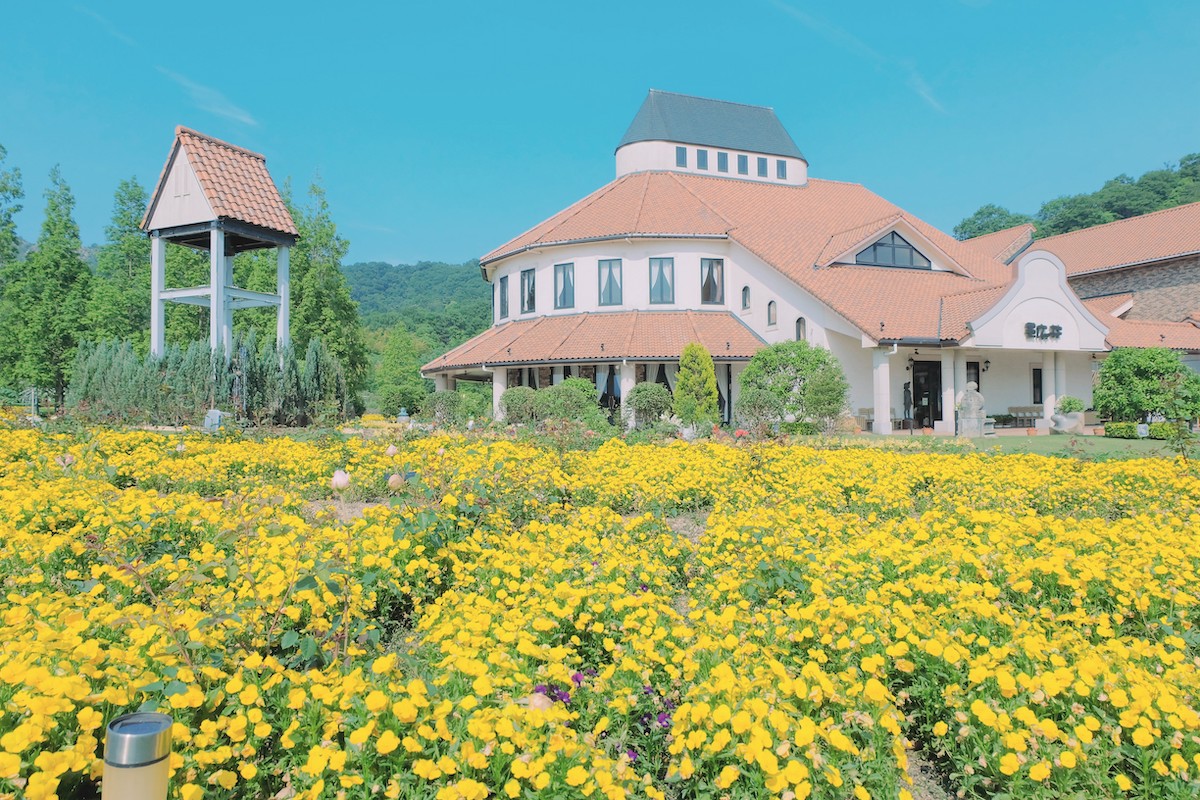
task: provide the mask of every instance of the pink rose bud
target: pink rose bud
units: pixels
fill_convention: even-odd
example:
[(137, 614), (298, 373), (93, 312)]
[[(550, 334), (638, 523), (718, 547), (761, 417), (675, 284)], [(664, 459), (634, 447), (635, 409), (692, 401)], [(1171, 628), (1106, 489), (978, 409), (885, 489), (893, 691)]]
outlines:
[(390, 490), (396, 491), (405, 485), (406, 482), (404, 476), (399, 474), (393, 473), (388, 479), (387, 484)]
[(338, 469), (333, 475), (331, 482), (331, 486), (334, 491), (343, 491), (349, 487), (350, 483), (350, 477), (345, 471)]
[(394, 457), (398, 451), (395, 445), (389, 445), (385, 453), (387, 457)]

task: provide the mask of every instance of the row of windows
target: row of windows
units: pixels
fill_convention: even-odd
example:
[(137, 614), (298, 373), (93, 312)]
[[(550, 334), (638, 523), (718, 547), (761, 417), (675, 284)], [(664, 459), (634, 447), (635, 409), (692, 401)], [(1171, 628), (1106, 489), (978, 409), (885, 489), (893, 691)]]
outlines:
[[(709, 150), (697, 148), (695, 152), (695, 163), (698, 170), (709, 170)], [(729, 153), (717, 150), (716, 157), (716, 171), (720, 173), (729, 173)], [(688, 168), (689, 164), (688, 153), (688, 148), (684, 146), (676, 146), (676, 166), (682, 168)], [(749, 175), (749, 156), (744, 154), (737, 154), (736, 159), (737, 175)], [(756, 164), (757, 176), (761, 178), (768, 178), (769, 159), (765, 157), (756, 157)], [(787, 180), (787, 161), (783, 159), (775, 159), (776, 178), (780, 180)]]
[[(767, 307), (767, 326), (770, 327), (777, 325), (777, 302), (773, 300), (768, 302)], [(803, 341), (807, 339), (806, 321), (804, 317), (798, 317), (796, 320), (796, 341)], [(749, 286), (743, 286), (741, 293), (741, 307), (743, 311), (749, 311), (751, 307), (751, 292)]]
[[(606, 259), (597, 261), (598, 303), (602, 306), (619, 306), (623, 304), (623, 265), (621, 259)], [(654, 304), (673, 304), (675, 300), (674, 258), (650, 258), (649, 263), (649, 303)], [(724, 300), (723, 286), (724, 280), (723, 259), (700, 259), (701, 303), (706, 304), (722, 304)], [(572, 262), (554, 265), (554, 309), (569, 309), (575, 307), (575, 266)], [(520, 313), (536, 312), (536, 269), (527, 269), (520, 272)], [(508, 275), (499, 278), (499, 318), (506, 318), (509, 314)]]

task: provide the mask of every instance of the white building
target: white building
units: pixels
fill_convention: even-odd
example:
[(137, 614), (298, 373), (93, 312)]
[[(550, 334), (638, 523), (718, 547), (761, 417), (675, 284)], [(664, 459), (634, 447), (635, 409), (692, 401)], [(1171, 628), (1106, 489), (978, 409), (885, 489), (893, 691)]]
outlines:
[[(955, 431), (955, 400), (969, 381), (977, 381), (991, 414), (1033, 415), (1044, 428), (1058, 397), (1068, 393), (1089, 402), (1098, 361), (1114, 346), (1168, 346), (1200, 352), (1200, 328), (1188, 321), (1130, 321), (1117, 316), (1130, 310), (1106, 296), (1084, 302), (1069, 284), (1070, 266), (1032, 237), (1028, 225), (961, 243), (857, 184), (809, 178), (807, 162), (771, 109), (651, 91), (616, 151), (617, 179), (481, 258), (483, 277), (493, 286), (494, 327), (423, 367), (445, 389), (458, 379), (492, 380), (495, 400), (511, 385), (545, 386), (571, 374), (594, 378), (602, 400), (617, 401), (638, 381), (661, 381), (672, 387), (681, 349), (696, 340), (713, 353), (725, 419), (738, 395), (738, 375), (753, 352), (765, 344), (798, 338), (828, 349), (840, 360), (851, 386), (850, 404), (880, 433), (889, 433), (907, 418), (946, 434)], [(1184, 225), (1180, 247), (1200, 254), (1200, 228)]]

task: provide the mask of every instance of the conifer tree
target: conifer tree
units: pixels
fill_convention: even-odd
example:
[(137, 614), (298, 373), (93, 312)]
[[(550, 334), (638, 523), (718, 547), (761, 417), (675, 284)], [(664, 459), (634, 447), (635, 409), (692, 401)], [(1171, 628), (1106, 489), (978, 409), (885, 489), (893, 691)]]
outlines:
[(85, 329), (90, 287), (90, 272), (81, 254), (79, 227), (73, 218), (74, 197), (56, 165), (50, 173), (50, 184), (45, 194), (47, 202), (45, 216), (35, 250), (29, 255), (24, 268), (5, 293), (16, 298), (22, 323), (18, 329), (19, 354), (14, 372), (21, 383), (53, 389), (56, 409), (62, 408), (70, 368), (81, 334)]
[(134, 177), (120, 182), (115, 194), (112, 219), (106, 230), (107, 241), (100, 251), (88, 314), (89, 338), (96, 341), (113, 338), (133, 341), (139, 351), (148, 348), (150, 305), (150, 241), (139, 226), (148, 201), (147, 192)]
[(693, 342), (684, 347), (681, 354), (677, 381), (674, 393), (674, 412), (685, 425), (696, 425), (715, 422), (718, 418), (718, 395), (714, 365), (711, 355), (701, 344)]
[(19, 356), (19, 342), (15, 333), (19, 328), (19, 306), (13, 293), (6, 288), (13, 284), (18, 273), (18, 243), (14, 217), (22, 208), (23, 191), (20, 172), (18, 168), (4, 169), (6, 150), (0, 144), (0, 333), (0, 380), (0, 387), (14, 383), (14, 368)]

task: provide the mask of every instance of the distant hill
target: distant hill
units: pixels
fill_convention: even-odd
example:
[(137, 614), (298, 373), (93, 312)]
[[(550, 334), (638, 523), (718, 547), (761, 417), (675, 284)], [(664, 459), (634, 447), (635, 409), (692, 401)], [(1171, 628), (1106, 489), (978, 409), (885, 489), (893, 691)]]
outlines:
[(435, 350), (444, 351), (487, 328), (491, 321), (491, 288), (481, 277), (478, 260), (460, 264), (422, 261), (412, 265), (381, 262), (362, 262), (344, 265), (342, 270), (350, 287), (352, 298), (358, 302), (361, 319), (367, 328), (378, 330), (390, 328), (402, 321), (407, 329), (424, 340)]

